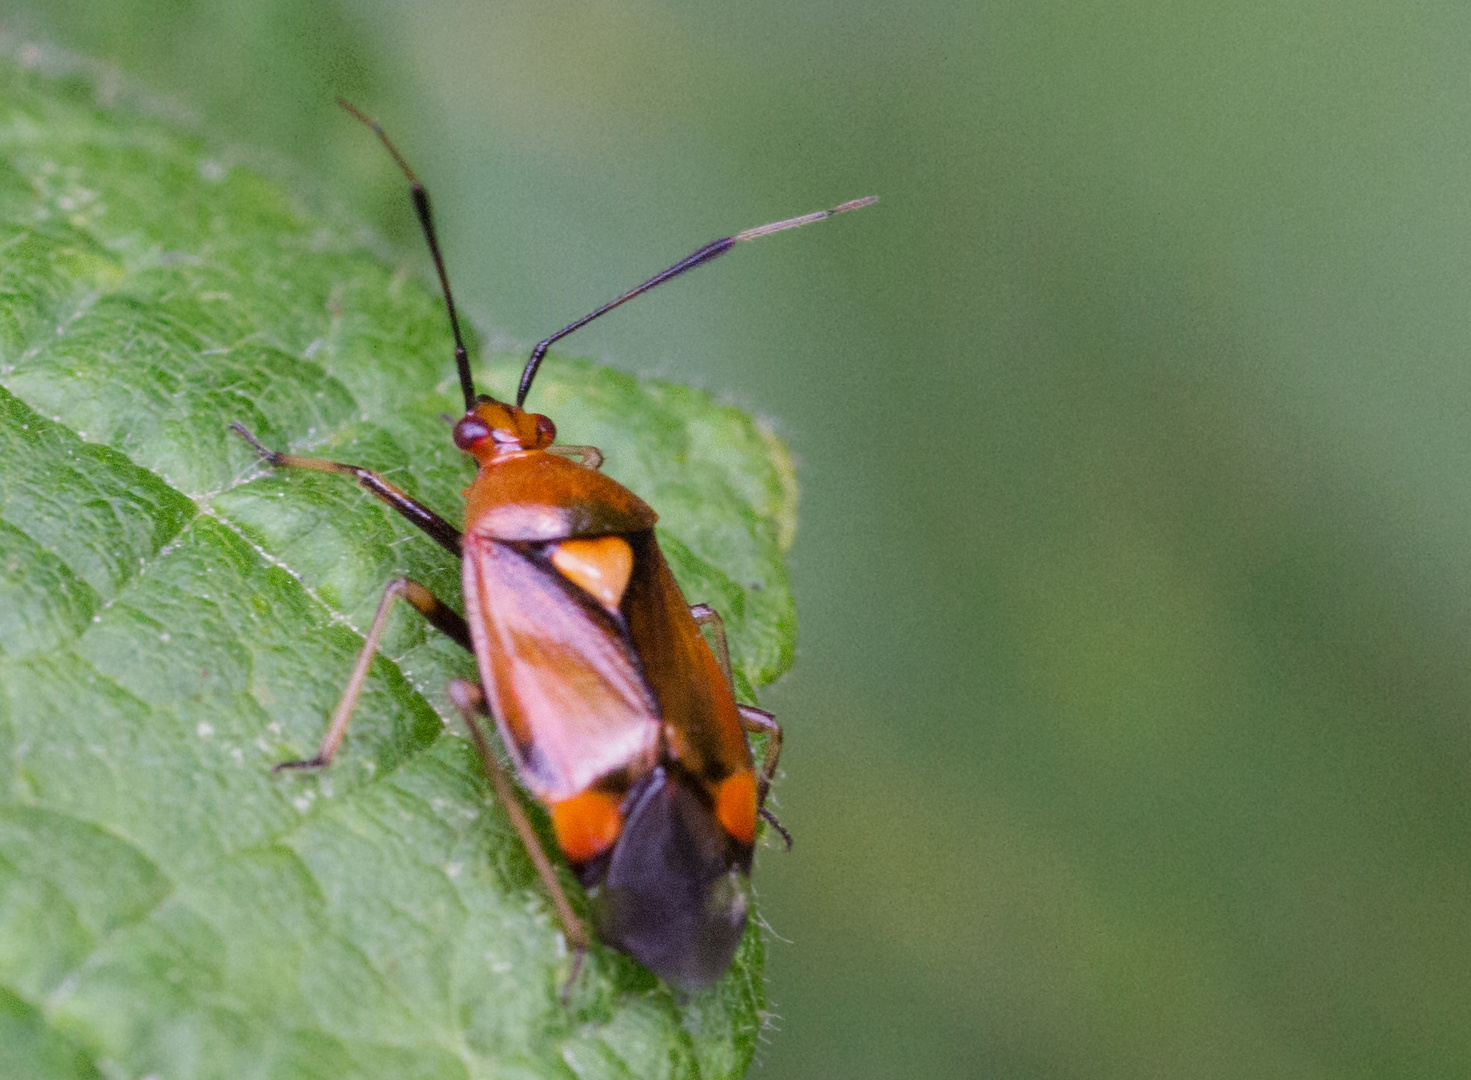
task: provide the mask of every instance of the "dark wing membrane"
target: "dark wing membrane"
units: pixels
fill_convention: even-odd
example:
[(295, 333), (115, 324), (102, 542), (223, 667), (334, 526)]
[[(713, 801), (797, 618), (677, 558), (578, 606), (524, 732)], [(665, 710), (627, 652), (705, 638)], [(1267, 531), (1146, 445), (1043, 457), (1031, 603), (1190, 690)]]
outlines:
[(621, 605), (643, 666), (645, 679), (656, 697), (666, 726), (669, 753), (694, 775), (711, 782), (752, 767), (752, 760), (733, 696), (710, 647), (691, 616), (688, 605), (659, 548), (653, 530), (628, 535), (634, 554), (634, 569)]
[(636, 763), (652, 766), (659, 733), (658, 709), (629, 646), (598, 614), (582, 603), (551, 568), (508, 545), (471, 532), (464, 537), (464, 585), (467, 616), (487, 697), (524, 782), (543, 801), (556, 802), (581, 792), (606, 773)]

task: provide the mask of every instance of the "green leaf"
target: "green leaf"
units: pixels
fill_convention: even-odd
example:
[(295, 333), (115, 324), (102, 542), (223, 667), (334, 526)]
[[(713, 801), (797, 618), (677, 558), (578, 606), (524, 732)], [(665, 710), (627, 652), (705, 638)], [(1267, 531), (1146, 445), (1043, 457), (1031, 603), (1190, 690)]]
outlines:
[[(396, 615), (339, 761), (321, 774), (273, 777), (269, 767), (315, 747), (387, 579), (411, 573), (459, 608), (457, 563), (354, 484), (324, 474), (270, 474), (226, 425), (240, 420), (271, 445), (371, 466), (454, 520), (472, 471), (441, 415), (457, 411), (448, 334), (439, 299), (418, 280), (376, 259), (350, 229), (307, 213), (283, 190), (133, 108), (100, 106), (86, 73), (43, 76), (8, 62), (0, 66), (0, 801), (0, 1073), (8, 1077), (718, 1077), (743, 1073), (763, 1023), (762, 942), (754, 920), (730, 974), (711, 991), (681, 999), (623, 955), (595, 947), (566, 1007), (557, 999), (570, 962), (548, 898), (454, 723), (443, 692), (450, 677), (473, 677), (473, 661), (406, 611)], [(746, 416), (689, 389), (638, 380), (584, 363), (554, 359), (532, 395), (569, 442), (600, 445), (607, 469), (661, 511), (661, 539), (688, 595), (725, 613), (744, 693), (775, 678), (791, 663), (795, 617), (780, 556), (792, 530), (794, 489), (784, 449)], [(480, 373), (502, 395), (513, 387), (515, 358), (493, 357)]]

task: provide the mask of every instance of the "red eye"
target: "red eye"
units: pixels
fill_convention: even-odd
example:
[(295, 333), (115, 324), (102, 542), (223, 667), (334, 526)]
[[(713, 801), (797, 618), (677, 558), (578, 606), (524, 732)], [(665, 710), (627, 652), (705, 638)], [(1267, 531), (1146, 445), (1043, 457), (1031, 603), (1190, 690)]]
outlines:
[(556, 426), (548, 416), (538, 414), (536, 418), (538, 437), (538, 446), (548, 446), (555, 442), (556, 436)]
[(484, 440), (490, 436), (490, 428), (485, 422), (475, 415), (471, 414), (464, 417), (456, 423), (453, 432), (453, 438), (456, 445), (462, 450), (468, 451), (477, 443)]

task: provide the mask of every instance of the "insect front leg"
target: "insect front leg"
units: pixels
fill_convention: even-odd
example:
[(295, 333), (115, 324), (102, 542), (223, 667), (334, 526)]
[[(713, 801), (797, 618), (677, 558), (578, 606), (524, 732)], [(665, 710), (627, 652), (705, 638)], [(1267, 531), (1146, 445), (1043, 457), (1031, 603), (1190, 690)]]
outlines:
[(554, 868), (526, 814), (508, 777), (496, 757), (478, 720), (490, 717), (484, 693), (478, 685), (462, 680), (453, 680), (449, 686), (449, 696), (462, 717), (498, 799), (505, 808), (513, 826), (522, 840), (542, 882), (552, 899), (568, 943), (577, 954), (563, 992), (564, 1001), (590, 944), (586, 928), (573, 910)]
[(321, 459), (301, 457), (270, 450), (239, 422), (229, 425), (253, 447), (264, 461), (276, 468), (299, 468), (354, 477), (360, 486), (388, 505), (454, 555), (460, 556), (462, 552), (462, 534), (447, 521), (374, 472), (358, 466)]
[(433, 625), (468, 650), (472, 650), (469, 629), (463, 618), (432, 594), (425, 586), (408, 578), (400, 577), (390, 581), (386, 587), (361, 651), (316, 756), (310, 759), (286, 762), (276, 766), (275, 770), (322, 767), (330, 764), (346, 732), (395, 599), (403, 598)]
[(593, 446), (565, 444), (554, 444), (546, 448), (548, 452), (558, 456), (576, 459), (578, 463), (584, 467), (595, 471), (599, 470), (604, 460), (604, 456), (599, 448)]

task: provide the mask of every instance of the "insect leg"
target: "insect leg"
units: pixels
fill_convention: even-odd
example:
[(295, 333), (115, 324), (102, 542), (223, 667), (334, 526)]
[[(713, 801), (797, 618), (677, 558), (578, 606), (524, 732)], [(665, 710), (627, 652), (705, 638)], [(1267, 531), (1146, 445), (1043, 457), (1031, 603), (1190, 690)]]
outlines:
[(275, 770), (322, 767), (330, 764), (345, 734), (370, 668), (394, 600), (401, 597), (408, 602), (433, 625), (468, 650), (472, 649), (468, 627), (463, 618), (438, 599), (424, 586), (408, 578), (400, 577), (390, 581), (385, 590), (351, 675), (316, 756), (310, 759), (286, 762), (276, 766)]
[(704, 604), (690, 605), (690, 612), (695, 622), (702, 630), (708, 627), (714, 640), (713, 649), (717, 663), (728, 685), (734, 690), (731, 663), (727, 638), (722, 618), (713, 608)]
[(604, 460), (603, 454), (597, 447), (581, 445), (558, 444), (547, 447), (547, 452), (564, 457), (577, 459), (578, 463), (584, 467), (596, 471), (600, 468)]
[[(777, 767), (782, 744), (783, 730), (771, 713), (755, 707), (737, 704), (743, 729), (749, 733), (759, 733), (767, 736), (757, 800), (763, 804)], [(714, 640), (713, 650), (718, 664), (728, 684), (733, 687), (732, 671), (727, 638), (721, 616), (712, 608), (703, 603), (690, 606), (691, 616), (701, 628), (708, 627)]]
[(576, 976), (589, 943), (586, 929), (572, 908), (555, 870), (525, 812), (510, 781), (495, 755), (477, 718), (489, 718), (484, 692), (478, 685), (462, 680), (453, 680), (449, 687), (450, 697), (463, 719), (497, 797), (506, 810), (554, 904), (567, 941), (577, 953), (567, 987)]
[(453, 554), (459, 557), (462, 552), (461, 533), (447, 521), (409, 496), (399, 488), (369, 470), (353, 465), (320, 459), (295, 456), (270, 450), (239, 422), (229, 425), (253, 447), (263, 460), (274, 467), (300, 468), (355, 477), (360, 486), (387, 504)]
[(763, 805), (776, 771), (783, 743), (783, 729), (772, 713), (750, 706), (738, 704), (737, 708), (743, 729), (747, 732), (764, 734), (767, 738), (758, 787), (758, 805)]
[[(760, 815), (780, 833), (789, 850), (792, 844), (791, 836), (764, 804), (778, 765), (783, 739), (783, 729), (771, 713), (752, 706), (737, 703), (737, 707), (743, 730), (747, 732), (764, 734), (767, 738), (758, 785), (758, 804)], [(714, 640), (713, 652), (728, 685), (734, 686), (727, 638), (721, 616), (712, 608), (703, 603), (690, 606), (690, 613), (699, 627), (708, 627)]]
[(789, 852), (793, 844), (791, 834), (764, 804), (777, 768), (783, 741), (783, 729), (771, 713), (757, 708), (738, 704), (737, 707), (743, 730), (749, 733), (764, 733), (767, 738), (757, 792), (758, 814), (780, 834)]

